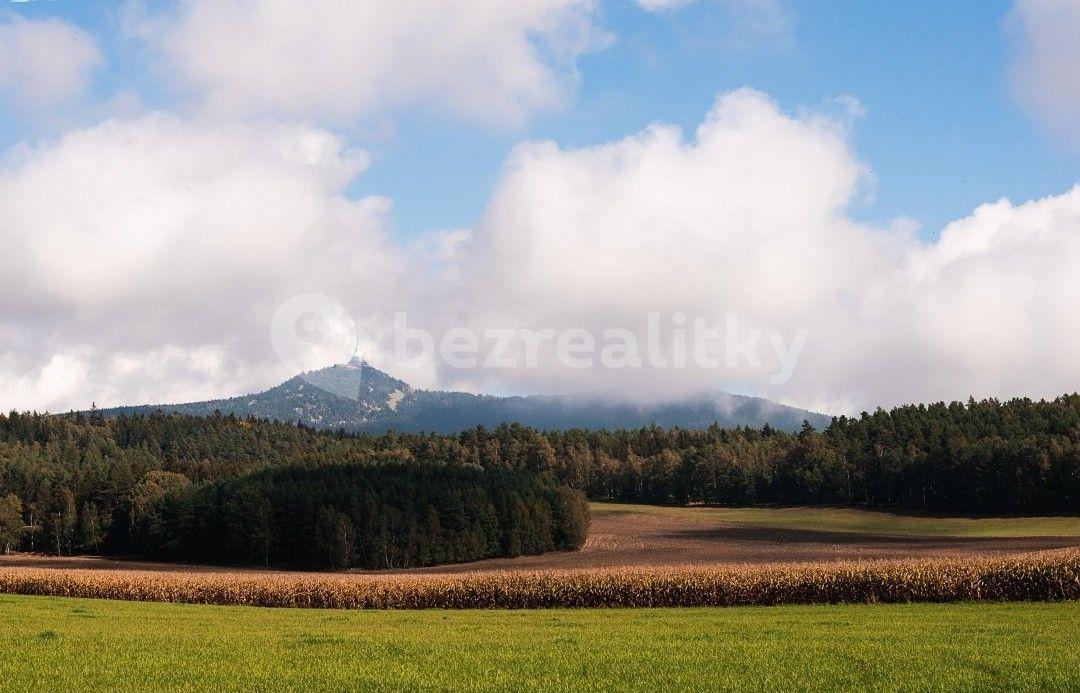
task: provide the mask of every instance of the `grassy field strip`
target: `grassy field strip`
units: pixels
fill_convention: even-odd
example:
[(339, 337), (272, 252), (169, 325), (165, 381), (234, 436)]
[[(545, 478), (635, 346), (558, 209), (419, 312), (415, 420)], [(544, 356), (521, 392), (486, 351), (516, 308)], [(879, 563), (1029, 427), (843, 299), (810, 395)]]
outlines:
[(852, 508), (818, 507), (813, 506), (776, 508), (756, 507), (675, 507), (606, 503), (591, 503), (593, 516), (641, 515), (688, 520), (699, 522), (783, 529), (916, 536), (995, 537), (1080, 536), (1080, 517), (990, 517), (980, 518), (903, 514)]
[(371, 575), (228, 572), (201, 573), (13, 568), (0, 568), (0, 593), (191, 603), (288, 607), (402, 609), (715, 606), (879, 602), (937, 602), (979, 600), (1047, 600), (1080, 599), (1080, 550), (1067, 549), (994, 558), (972, 556), (956, 558), (891, 561), (696, 567), (586, 569), (574, 571), (506, 572), (481, 572), (450, 575)]
[(869, 605), (709, 609), (367, 612), (298, 610), (132, 603), (58, 598), (0, 596), (0, 679), (5, 689), (23, 691), (128, 690), (706, 690), (908, 691), (959, 690), (1066, 691), (1080, 687), (1080, 603), (992, 603), (937, 605)]

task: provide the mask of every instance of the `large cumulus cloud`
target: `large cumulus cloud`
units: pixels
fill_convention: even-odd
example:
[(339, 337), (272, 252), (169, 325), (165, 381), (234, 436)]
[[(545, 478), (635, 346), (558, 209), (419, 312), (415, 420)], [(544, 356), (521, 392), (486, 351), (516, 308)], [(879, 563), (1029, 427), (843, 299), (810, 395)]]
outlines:
[[(1080, 189), (1018, 206), (1004, 200), (987, 205), (946, 227), (937, 243), (921, 243), (902, 219), (884, 229), (853, 222), (846, 209), (859, 192), (865, 169), (848, 145), (844, 124), (814, 114), (790, 116), (759, 91), (741, 90), (722, 96), (691, 139), (670, 126), (656, 125), (616, 143), (568, 150), (546, 141), (518, 147), (475, 233), (467, 276), (474, 278), (462, 302), (477, 323), (590, 328), (629, 327), (644, 344), (644, 312), (705, 317), (719, 324), (734, 311), (745, 325), (777, 330), (791, 339), (802, 328), (809, 334), (797, 368), (788, 383), (769, 384), (775, 362), (724, 370), (573, 370), (549, 361), (546, 367), (496, 375), (522, 389), (699, 387), (705, 385), (733, 387), (831, 411), (852, 411), (879, 404), (974, 396), (1053, 395), (1080, 385), (1080, 365), (1070, 356), (1080, 345), (1080, 328), (1073, 317), (1080, 306)], [(480, 370), (470, 378), (491, 377)]]
[(0, 172), (0, 348), (0, 388), (6, 390), (5, 405), (57, 408), (88, 405), (91, 397), (110, 404), (125, 400), (167, 401), (235, 392), (267, 384), (284, 375), (268, 341), (268, 324), (278, 306), (296, 293), (316, 289), (351, 298), (349, 310), (361, 315), (372, 306), (390, 303), (404, 265), (384, 236), (381, 222), (390, 202), (380, 198), (351, 199), (342, 191), (367, 164), (367, 157), (324, 130), (300, 126), (199, 124), (162, 113), (133, 120), (113, 120), (9, 153)]

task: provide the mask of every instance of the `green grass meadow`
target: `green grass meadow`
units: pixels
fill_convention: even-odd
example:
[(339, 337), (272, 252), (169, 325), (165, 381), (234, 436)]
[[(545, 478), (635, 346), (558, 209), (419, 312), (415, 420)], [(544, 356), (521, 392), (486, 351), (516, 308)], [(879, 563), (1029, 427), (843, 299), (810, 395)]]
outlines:
[(1080, 536), (1080, 516), (1012, 517), (950, 517), (927, 514), (905, 514), (856, 508), (811, 506), (793, 507), (672, 507), (630, 504), (590, 503), (593, 517), (609, 517), (621, 515), (638, 515), (694, 521), (704, 523), (795, 530), (804, 530), (914, 536), (995, 537)]
[(0, 595), (0, 689), (16, 691), (100, 689), (125, 690), (815, 690), (947, 691), (976, 690), (1062, 691), (1080, 689), (1080, 603), (999, 603), (611, 610), (475, 611), (334, 611), (201, 606)]

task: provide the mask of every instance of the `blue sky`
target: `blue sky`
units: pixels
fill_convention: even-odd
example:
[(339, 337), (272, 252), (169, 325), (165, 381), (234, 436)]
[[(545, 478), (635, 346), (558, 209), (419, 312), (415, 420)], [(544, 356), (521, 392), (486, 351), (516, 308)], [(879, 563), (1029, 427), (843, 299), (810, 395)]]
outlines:
[[(929, 238), (982, 203), (1004, 197), (1019, 201), (1064, 191), (1075, 182), (1080, 164), (1080, 148), (1065, 145), (1034, 121), (1010, 93), (1008, 71), (1015, 44), (1005, 21), (1012, 4), (1008, 2), (896, 3), (879, 0), (840, 2), (786, 0), (781, 7), (787, 23), (779, 36), (757, 33), (723, 2), (702, 1), (668, 12), (647, 12), (630, 2), (607, 2), (602, 6), (603, 26), (615, 37), (607, 46), (584, 55), (577, 63), (580, 84), (565, 107), (531, 116), (526, 123), (490, 126), (429, 109), (402, 108), (389, 117), (332, 126), (374, 154), (373, 166), (353, 184), (353, 193), (386, 195), (394, 200), (394, 222), (401, 233), (413, 236), (432, 229), (468, 227), (481, 215), (507, 153), (520, 140), (551, 139), (564, 146), (577, 147), (619, 139), (657, 121), (679, 125), (690, 135), (719, 93), (747, 85), (768, 93), (786, 110), (835, 108), (829, 101), (844, 94), (857, 97), (867, 112), (853, 127), (853, 148), (877, 178), (872, 197), (859, 199), (850, 210), (854, 218), (883, 223), (900, 216), (913, 218)], [(118, 33), (118, 4), (78, 0), (12, 2), (9, 9), (29, 18), (62, 17), (86, 29), (100, 41), (109, 61), (80, 105), (91, 121), (97, 104), (124, 90), (134, 90), (149, 108), (183, 108), (184, 96), (157, 79), (142, 49)], [(25, 138), (52, 135), (49, 126), (10, 116), (0, 123), (2, 142), (8, 146)]]

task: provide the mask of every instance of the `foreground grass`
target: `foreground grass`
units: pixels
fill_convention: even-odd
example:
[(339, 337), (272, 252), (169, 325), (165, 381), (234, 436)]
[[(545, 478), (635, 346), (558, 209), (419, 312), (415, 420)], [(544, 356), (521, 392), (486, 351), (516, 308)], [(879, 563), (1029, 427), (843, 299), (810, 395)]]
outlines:
[(1080, 684), (1080, 655), (1074, 643), (1080, 635), (1080, 603), (1005, 603), (622, 610), (356, 612), (136, 603), (0, 595), (0, 681), (6, 690), (153, 689), (225, 690), (466, 689), (624, 690), (719, 689), (760, 690), (1075, 690)]
[(885, 535), (977, 537), (1080, 536), (1080, 517), (948, 517), (924, 514), (906, 514), (850, 508), (804, 506), (775, 508), (769, 507), (732, 508), (722, 507), (675, 507), (606, 503), (591, 503), (593, 517), (612, 517), (620, 515), (637, 515), (712, 523), (783, 529), (862, 533)]

